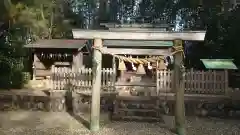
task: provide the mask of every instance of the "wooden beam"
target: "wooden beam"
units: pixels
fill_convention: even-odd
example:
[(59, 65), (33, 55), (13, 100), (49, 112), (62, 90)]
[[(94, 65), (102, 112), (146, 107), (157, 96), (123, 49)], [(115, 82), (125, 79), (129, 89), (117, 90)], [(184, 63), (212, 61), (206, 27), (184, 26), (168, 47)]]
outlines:
[(71, 40), (57, 39), (54, 39), (50, 40), (38, 40), (35, 42), (28, 44), (23, 47), (28, 48), (66, 48), (75, 49), (82, 48), (87, 45), (86, 44), (87, 40)]
[(171, 54), (171, 53), (170, 49), (129, 49), (115, 48), (111, 48), (103, 47), (102, 49), (104, 53), (118, 54), (122, 54), (122, 55), (126, 54), (137, 55), (157, 55), (155, 56), (160, 55), (167, 56)]
[(122, 32), (124, 31), (118, 32), (113, 32), (105, 30), (86, 30), (78, 29), (74, 29), (72, 30), (73, 34), (73, 37), (76, 39), (96, 39), (94, 38), (103, 39), (112, 39), (131, 40), (173, 40), (178, 39), (190, 41), (204, 41), (206, 31), (198, 31), (180, 32)]
[(171, 41), (154, 41), (138, 40), (105, 40), (104, 39), (103, 46), (115, 48), (113, 47), (122, 47), (120, 48), (129, 47), (171, 47), (173, 46), (173, 42)]
[[(185, 126), (185, 113), (184, 96), (184, 89), (183, 72), (182, 66), (183, 58), (183, 54), (181, 53), (176, 53), (174, 56), (174, 63), (173, 80), (173, 86), (172, 88), (174, 92), (175, 90), (175, 123), (176, 131), (178, 135), (186, 135)], [(182, 40), (175, 40), (174, 46), (182, 46)]]
[[(91, 111), (90, 126), (90, 130), (94, 132), (99, 130), (100, 126), (100, 122), (99, 124), (100, 118), (100, 102), (101, 78), (102, 60), (102, 53), (98, 50), (95, 49), (93, 53), (93, 60), (92, 58), (93, 65), (93, 77), (92, 79), (93, 83), (92, 88)], [(94, 47), (102, 47), (102, 39), (94, 39)]]
[(136, 23), (132, 24), (123, 24), (107, 23), (102, 23), (99, 25), (105, 26), (109, 28), (167, 28), (172, 25), (169, 24), (153, 24), (149, 23), (137, 24)]
[(167, 28), (133, 28), (129, 27), (131, 28), (109, 28), (109, 31), (118, 32), (125, 31), (126, 32), (127, 31), (132, 32), (130, 31), (135, 32), (160, 32), (167, 31)]

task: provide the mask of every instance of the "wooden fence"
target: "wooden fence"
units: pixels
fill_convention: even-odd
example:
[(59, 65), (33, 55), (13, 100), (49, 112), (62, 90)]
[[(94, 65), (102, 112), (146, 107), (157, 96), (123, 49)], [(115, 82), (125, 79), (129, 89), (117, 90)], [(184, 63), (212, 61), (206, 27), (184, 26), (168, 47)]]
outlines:
[[(190, 69), (192, 70), (186, 70), (185, 74), (183, 78), (185, 83), (184, 84), (185, 89), (185, 93), (194, 94), (198, 94), (196, 93), (203, 94), (225, 94), (225, 93), (228, 88), (228, 72), (226, 71), (217, 71), (213, 70), (205, 71), (197, 71)], [(173, 75), (172, 77), (173, 71), (167, 70), (161, 70), (157, 72), (157, 89), (160, 93), (163, 92), (173, 92), (172, 89), (172, 83)]]
[[(215, 71), (210, 70), (208, 71), (204, 71), (186, 70), (184, 78), (185, 89), (185, 93), (194, 94), (224, 94), (228, 87), (228, 71)], [(92, 68), (82, 68), (75, 70), (68, 68), (60, 68), (54, 67), (52, 70), (51, 85), (53, 90), (72, 90), (91, 91), (92, 85)], [(165, 93), (172, 92), (172, 77), (173, 71), (169, 70), (158, 70), (156, 77), (156, 90), (161, 93)], [(102, 91), (115, 91), (115, 86), (116, 72), (111, 68), (102, 68), (102, 80), (101, 84), (102, 86)]]
[[(62, 68), (54, 67), (52, 70), (51, 84), (53, 90), (76, 90), (87, 91), (91, 91), (92, 85), (92, 69), (90, 68), (80, 68), (76, 70), (69, 68)], [(116, 78), (115, 71), (111, 68), (103, 68), (102, 71), (102, 81), (101, 83), (103, 92), (104, 91), (115, 91), (115, 76)]]

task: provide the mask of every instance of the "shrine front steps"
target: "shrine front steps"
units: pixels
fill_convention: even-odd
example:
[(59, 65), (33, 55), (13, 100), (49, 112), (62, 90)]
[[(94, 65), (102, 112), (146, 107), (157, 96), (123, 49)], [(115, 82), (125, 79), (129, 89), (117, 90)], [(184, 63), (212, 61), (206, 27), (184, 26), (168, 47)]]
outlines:
[[(138, 109), (134, 109), (118, 108), (117, 103), (120, 96), (117, 96), (116, 93), (110, 93), (112, 94), (106, 93), (102, 93), (101, 96), (101, 102), (100, 100), (101, 108), (101, 113), (110, 113), (110, 116), (111, 120), (125, 120), (136, 121), (155, 122), (160, 122), (162, 123), (164, 119), (161, 113), (163, 113), (163, 109), (159, 108), (145, 109), (144, 108)], [(74, 95), (73, 98), (73, 109), (75, 114), (88, 113), (90, 113), (91, 101), (91, 93), (86, 93), (82, 92), (84, 93), (79, 93)], [(147, 116), (138, 116), (139, 115), (132, 116), (126, 115), (124, 116), (120, 113), (124, 111), (135, 113), (133, 112), (148, 113), (150, 114)], [(155, 99), (150, 101), (154, 101), (153, 106), (156, 106), (157, 103)], [(144, 101), (148, 100), (145, 98), (139, 98), (142, 99)]]
[(115, 101), (114, 103), (114, 107), (112, 117), (113, 120), (130, 120), (139, 121), (158, 122), (163, 122), (163, 118), (162, 117), (164, 114), (169, 112), (169, 108), (164, 108), (162, 103), (160, 103), (158, 99), (153, 97), (133, 96), (117, 96)]

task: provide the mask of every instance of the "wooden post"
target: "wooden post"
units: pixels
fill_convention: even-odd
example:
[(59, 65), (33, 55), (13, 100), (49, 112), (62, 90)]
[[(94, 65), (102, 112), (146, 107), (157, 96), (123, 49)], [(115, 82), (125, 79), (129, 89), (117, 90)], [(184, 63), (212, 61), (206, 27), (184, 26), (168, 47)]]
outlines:
[[(93, 55), (92, 64), (93, 62), (93, 75), (92, 82), (93, 80), (92, 91), (91, 109), (90, 127), (90, 130), (94, 132), (99, 130), (100, 112), (100, 98), (101, 82), (101, 78), (102, 60), (102, 55), (100, 51), (95, 49)], [(94, 47), (102, 47), (102, 39), (94, 39)]]
[[(178, 53), (174, 55), (174, 76), (173, 81), (174, 79), (173, 86), (173, 91), (175, 91), (175, 103), (175, 125), (176, 131), (178, 135), (186, 135), (185, 126), (185, 114), (184, 97), (184, 91), (183, 70), (180, 68), (182, 68), (183, 56), (181, 53)], [(174, 46), (182, 46), (182, 40), (175, 40), (174, 42)]]
[(228, 77), (228, 71), (226, 68), (224, 71), (224, 80), (225, 86), (224, 91), (225, 89), (225, 95), (228, 96), (229, 96), (229, 89), (228, 84), (229, 86)]
[(54, 63), (51, 67), (51, 71), (50, 84), (51, 90), (54, 90), (55, 88), (55, 67)]
[[(112, 79), (113, 83), (114, 88), (115, 86), (116, 80), (116, 71), (117, 73), (116, 64), (116, 60), (115, 56), (113, 56), (112, 61), (113, 75), (112, 74), (113, 78), (113, 81)], [(115, 90), (116, 89), (114, 89), (114, 90)]]
[(33, 73), (32, 80), (36, 80), (36, 63), (38, 59), (38, 58), (35, 52), (34, 51), (34, 55), (32, 67)]

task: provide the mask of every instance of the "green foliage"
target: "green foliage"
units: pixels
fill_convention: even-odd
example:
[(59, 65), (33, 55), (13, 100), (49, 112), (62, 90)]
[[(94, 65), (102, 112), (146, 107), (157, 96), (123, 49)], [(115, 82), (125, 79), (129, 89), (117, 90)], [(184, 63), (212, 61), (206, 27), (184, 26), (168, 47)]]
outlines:
[(239, 38), (238, 33), (240, 30), (240, 25), (239, 27), (240, 21), (240, 15), (239, 17), (240, 10), (240, 6), (237, 7), (230, 11), (228, 13), (222, 20), (223, 20), (221, 24), (221, 39), (222, 43), (218, 46), (218, 48), (222, 48), (222, 54), (229, 57), (233, 58), (237, 64), (240, 64), (240, 58), (239, 49), (240, 51), (239, 42)]
[[(64, 8), (70, 8), (66, 6), (70, 4), (66, 1), (62, 0), (24, 0), (19, 1), (17, 0), (13, 1), (9, 0), (4, 0), (5, 6), (6, 4), (5, 8), (8, 12), (5, 12), (5, 16), (7, 16), (6, 20), (4, 20), (10, 22), (10, 27), (13, 29), (20, 29), (28, 33), (29, 34), (30, 33), (33, 39), (44, 38), (63, 38), (67, 36), (69, 36), (69, 30), (71, 30), (71, 25), (69, 25), (69, 21), (65, 17), (65, 13), (66, 13)], [(27, 27), (28, 31), (25, 30)]]
[[(143, 0), (136, 4), (138, 0), (110, 0), (109, 8), (104, 8), (107, 1), (91, 0), (2, 0), (0, 3), (0, 21), (1, 21), (8, 25), (4, 37), (0, 39), (0, 69), (2, 76), (0, 76), (0, 85), (5, 83), (7, 87), (13, 86), (17, 87), (22, 85), (18, 81), (26, 82), (22, 74), (27, 65), (32, 65), (30, 64), (25, 64), (28, 59), (19, 58), (27, 56), (31, 57), (31, 53), (23, 48), (23, 45), (33, 40), (51, 38), (72, 38), (71, 30), (73, 27), (92, 28), (100, 22), (123, 22), (131, 18), (133, 23), (140, 18), (148, 18), (147, 22), (154, 23), (160, 23), (155, 20), (160, 20), (163, 18), (170, 22), (176, 21), (176, 15), (180, 14), (182, 21), (187, 25), (184, 27), (192, 30), (200, 30), (207, 29), (207, 32), (205, 44), (201, 49), (197, 48), (194, 48), (195, 53), (188, 58), (195, 62), (202, 58), (230, 58), (239, 59), (239, 65), (240, 63), (240, 57), (237, 33), (240, 29), (239, 22), (240, 24), (240, 7), (228, 12), (228, 15), (222, 12), (222, 1), (200, 0)], [(100, 10), (98, 7), (100, 3)]]
[(0, 54), (0, 72), (1, 70), (0, 83), (1, 81), (0, 86), (2, 88), (13, 88), (11, 87), (17, 88), (21, 88), (22, 84), (23, 86), (22, 79), (22, 73), (23, 65), (20, 64), (18, 60), (2, 54)]
[(0, 55), (0, 69), (1, 73), (0, 80), (0, 88), (21, 88), (24, 84), (25, 82), (26, 84), (29, 79), (29, 77), (24, 77), (26, 76), (25, 74), (27, 73), (23, 73), (24, 66), (21, 59), (12, 58), (8, 56), (6, 56)]
[(237, 34), (240, 30), (239, 24), (240, 22), (240, 18), (238, 14), (240, 13), (240, 8), (238, 7), (237, 7), (232, 10), (225, 12), (219, 12), (219, 10), (215, 10), (210, 14), (209, 12), (209, 17), (208, 21), (206, 39), (206, 46), (209, 50), (209, 55), (208, 53), (209, 58), (230, 58), (235, 59), (235, 63), (240, 64), (240, 56), (239, 52), (240, 48), (238, 44), (239, 42), (238, 34)]
[[(4, 0), (0, 2), (0, 17), (1, 15), (0, 21), (1, 21), (8, 25), (4, 34), (0, 39), (0, 69), (1, 73), (0, 80), (0, 87), (5, 88), (21, 88), (26, 81), (29, 80), (24, 77), (23, 72), (32, 64), (28, 57), (31, 57), (31, 53), (27, 50), (23, 48), (24, 45), (34, 40), (48, 38), (68, 38), (72, 35), (68, 33), (72, 28), (68, 20), (65, 16), (66, 12), (71, 10), (63, 10), (63, 8), (68, 8), (68, 2), (63, 0), (8, 0)], [(27, 65), (26, 63), (27, 59), (28, 61)]]

